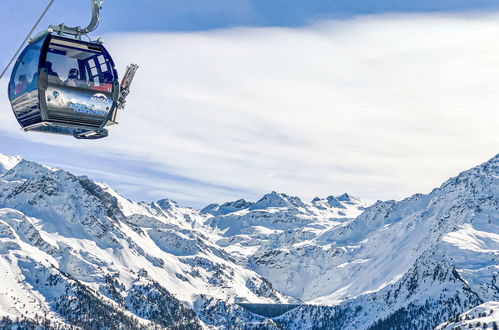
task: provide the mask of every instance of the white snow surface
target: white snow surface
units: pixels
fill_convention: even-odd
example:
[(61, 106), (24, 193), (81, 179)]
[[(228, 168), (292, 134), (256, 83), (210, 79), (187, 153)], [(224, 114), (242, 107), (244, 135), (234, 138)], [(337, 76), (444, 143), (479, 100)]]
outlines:
[(2, 284), (0, 288), (0, 312), (14, 317), (50, 309), (46, 301), (57, 295), (53, 288), (43, 288), (32, 276), (35, 267), (42, 265), (46, 269), (57, 269), (104, 295), (102, 289), (106, 275), (111, 275), (128, 289), (141, 273), (159, 283), (179, 299), (191, 305), (201, 294), (229, 302), (235, 300), (268, 303), (294, 301), (271, 288), (268, 282), (255, 272), (237, 264), (229, 254), (211, 241), (203, 232), (204, 219), (197, 210), (182, 207), (172, 201), (166, 200), (150, 203), (136, 203), (126, 199), (107, 185), (94, 182), (86, 177), (77, 177), (63, 170), (50, 168), (22, 159), (2, 156), (2, 165), (6, 170), (0, 177), (0, 259)]
[(463, 329), (484, 329), (484, 325), (487, 325), (486, 329), (493, 329), (494, 322), (498, 328), (499, 326), (499, 301), (489, 301), (478, 306), (466, 312), (459, 315), (457, 320), (448, 321), (440, 325), (435, 329), (440, 330), (451, 330), (455, 329), (459, 326)]
[(247, 267), (255, 270), (271, 281), (275, 287), (289, 295), (305, 301), (313, 299), (311, 286), (315, 280), (320, 281), (321, 268), (330, 266), (329, 261), (336, 252), (330, 241), (321, 238), (334, 228), (348, 223), (364, 211), (367, 205), (355, 197), (345, 194), (338, 196), (331, 196), (324, 198), (315, 198), (309, 203), (301, 201), (298, 197), (289, 196), (282, 193), (272, 192), (262, 197), (259, 201), (243, 209), (209, 217), (206, 223), (218, 234), (217, 243), (228, 251)]
[[(340, 208), (325, 208), (322, 214), (306, 205), (291, 205), (278, 210), (271, 208), (260, 213), (243, 211), (213, 218), (209, 224), (223, 230), (219, 244), (241, 251), (244, 246), (259, 245), (256, 250), (246, 250), (249, 265), (273, 283), (274, 287), (286, 294), (314, 304), (333, 304), (365, 293), (377, 291), (401, 278), (426, 251), (431, 251), (454, 265), (459, 274), (476, 290), (493, 293), (492, 278), (499, 270), (498, 262), (499, 250), (499, 186), (498, 171), (499, 155), (485, 164), (464, 172), (426, 195), (418, 194), (401, 201), (377, 202), (360, 215), (354, 218), (358, 200), (352, 199), (351, 204), (347, 204), (340, 198), (335, 198), (347, 209), (343, 217), (338, 216)], [(257, 224), (275, 231), (270, 235), (264, 235), (253, 227)], [(315, 204), (325, 205), (325, 201), (316, 201)]]
[[(379, 201), (369, 207), (356, 197), (346, 194), (313, 199), (310, 203), (282, 193), (271, 192), (255, 202), (239, 200), (222, 204), (212, 204), (201, 210), (186, 208), (168, 199), (150, 203), (130, 201), (105, 184), (15, 157), (0, 155), (0, 211), (0, 277), (6, 281), (0, 287), (0, 310), (2, 314), (14, 316), (50, 308), (47, 302), (58, 294), (57, 289), (43, 289), (32, 275), (41, 267), (60, 270), (104, 295), (103, 286), (107, 274), (124, 284), (125, 291), (142, 276), (158, 282), (179, 299), (192, 306), (211, 297), (228, 302), (285, 303), (301, 301), (315, 305), (362, 306), (364, 313), (351, 321), (351, 328), (363, 329), (408, 304), (429, 299), (438, 306), (440, 299), (454, 299), (456, 291), (463, 308), (475, 302), (499, 301), (499, 154), (483, 165), (461, 173), (426, 195), (417, 194), (401, 201)], [(312, 327), (313, 320), (305, 319), (296, 324), (301, 328)]]

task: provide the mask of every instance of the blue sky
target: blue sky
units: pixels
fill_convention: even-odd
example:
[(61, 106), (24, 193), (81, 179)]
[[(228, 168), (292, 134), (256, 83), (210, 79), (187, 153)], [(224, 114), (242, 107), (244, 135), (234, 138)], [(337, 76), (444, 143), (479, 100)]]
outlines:
[[(17, 154), (52, 166), (63, 167), (108, 183), (133, 200), (176, 199), (184, 204), (199, 207), (205, 204), (243, 197), (252, 200), (273, 189), (309, 199), (317, 195), (353, 193), (366, 200), (401, 198), (413, 193), (427, 191), (458, 172), (488, 159), (496, 153), (497, 135), (490, 132), (497, 117), (498, 91), (485, 87), (495, 85), (499, 67), (491, 64), (499, 51), (492, 43), (497, 34), (495, 13), (499, 6), (496, 1), (308, 1), (243, 0), (233, 1), (152, 1), (106, 0), (99, 28), (93, 35), (103, 35), (121, 70), (129, 62), (136, 61), (142, 66), (120, 126), (112, 128), (110, 137), (104, 141), (83, 142), (61, 137), (20, 133), (4, 95), (0, 95), (0, 153)], [(0, 4), (0, 26), (6, 33), (0, 34), (0, 67), (5, 64), (48, 1), (18, 0)], [(51, 24), (86, 25), (90, 16), (88, 0), (57, 0), (39, 29)], [(463, 69), (470, 78), (463, 81), (451, 74)], [(461, 44), (473, 45), (473, 53)], [(0, 91), (7, 85), (2, 81)]]
[[(312, 24), (317, 21), (338, 18), (346, 18), (358, 15), (392, 13), (396, 12), (407, 13), (422, 13), (476, 11), (490, 11), (499, 9), (499, 2), (492, 0), (446, 0), (442, 1), (428, 0), (415, 1), (411, 0), (355, 0), (328, 0), (295, 0), (291, 1), (273, 0), (187, 0), (183, 1), (169, 0), (106, 0), (101, 15), (102, 19), (99, 28), (99, 33), (118, 32), (171, 31), (199, 31), (240, 26), (276, 26), (297, 27)], [(16, 1), (2, 1), (0, 15), (0, 25), (5, 32), (0, 38), (1, 49), (21, 39), (49, 1), (42, 0), (20, 0)], [(41, 25), (56, 24), (63, 22), (69, 25), (86, 25), (89, 18), (89, 0), (56, 0), (54, 4)], [(2, 53), (2, 61), (6, 54)]]
[[(279, 0), (213, 0), (209, 1), (193, 0), (180, 1), (168, 0), (144, 0), (139, 2), (134, 0), (105, 0), (100, 32), (119, 31), (194, 31), (237, 26), (299, 26), (309, 24), (319, 19), (328, 19), (356, 15), (392, 12), (436, 12), (472, 10), (493, 10), (499, 7), (496, 1), (491, 0), (471, 1), (462, 0), (446, 1), (425, 0), (417, 1), (408, 0), (356, 1), (344, 0), (330, 1), (318, 0), (314, 1), (304, 0), (285, 1)], [(40, 0), (21, 0), (2, 3), (2, 26), (27, 25), (31, 22), (30, 18), (36, 17), (48, 2)], [(56, 0), (45, 22), (59, 23), (58, 22), (74, 23), (81, 25), (86, 24), (88, 17), (84, 14), (88, 9), (88, 0), (73, 1), (67, 0)], [(133, 12), (133, 20), (129, 20)]]

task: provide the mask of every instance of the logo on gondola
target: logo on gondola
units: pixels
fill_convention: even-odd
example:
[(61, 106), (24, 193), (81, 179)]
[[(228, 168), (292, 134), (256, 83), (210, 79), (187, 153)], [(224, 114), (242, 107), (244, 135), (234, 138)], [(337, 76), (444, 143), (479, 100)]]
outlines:
[(91, 109), (87, 106), (84, 104), (79, 104), (71, 102), (69, 102), (68, 106), (70, 107), (69, 108), (73, 109), (74, 112), (97, 116), (104, 116), (105, 114), (105, 112)]
[(101, 93), (96, 93), (98, 94), (94, 94), (91, 98), (91, 100), (96, 102), (103, 103), (108, 103), (108, 99), (107, 96)]

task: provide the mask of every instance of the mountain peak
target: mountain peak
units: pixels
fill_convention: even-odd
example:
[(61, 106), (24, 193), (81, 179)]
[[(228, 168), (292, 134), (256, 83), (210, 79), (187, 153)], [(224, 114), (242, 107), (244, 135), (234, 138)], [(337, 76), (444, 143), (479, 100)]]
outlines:
[(348, 194), (349, 193), (345, 193), (341, 195), (336, 197), (337, 200), (340, 201), (350, 201), (352, 198), (353, 197)]
[(210, 214), (214, 215), (213, 212), (217, 212), (219, 210), (220, 206), (219, 204), (213, 203), (211, 204), (210, 204), (201, 209), (200, 212), (202, 214)]
[(222, 215), (242, 210), (250, 207), (255, 204), (253, 202), (249, 202), (243, 199), (238, 199), (238, 200), (225, 203), (221, 205), (214, 203), (215, 204), (210, 204), (201, 210), (200, 213), (205, 214), (210, 214), (215, 216)]
[(3, 154), (0, 154), (0, 174), (3, 174), (11, 169), (17, 165), (22, 159), (22, 157), (17, 155), (15, 156), (11, 156)]
[[(27, 160), (21, 157), (18, 158), (14, 156), (9, 159), (4, 164), (0, 162), (0, 173), (11, 178), (16, 177), (19, 179), (26, 179), (32, 177), (36, 175), (46, 174), (55, 170), (40, 164), (36, 162)], [(8, 166), (4, 167), (7, 170), (2, 173), (2, 166), (6, 164)]]
[(454, 189), (458, 186), (463, 184), (467, 186), (466, 190), (470, 190), (468, 185), (473, 185), (479, 187), (484, 186), (484, 180), (490, 182), (496, 181), (499, 177), (499, 153), (497, 155), (488, 160), (488, 161), (470, 169), (462, 172), (458, 175), (449, 179), (445, 182), (439, 187), (433, 190)]
[(287, 207), (291, 206), (296, 207), (306, 207), (299, 197), (291, 196), (287, 195), (283, 193), (278, 193), (274, 191), (265, 195), (253, 205), (249, 209), (262, 209), (270, 207)]
[(325, 199), (327, 200), (327, 204), (331, 207), (342, 208), (346, 208), (345, 206), (341, 204), (339, 200), (333, 196), (329, 196)]
[(311, 201), (312, 205), (321, 209), (333, 208), (344, 209), (348, 208), (348, 205), (358, 206), (360, 210), (360, 208), (365, 206), (363, 202), (358, 198), (348, 194), (344, 192), (344, 194), (337, 196), (330, 196), (323, 198), (316, 197)]
[(349, 204), (358, 204), (363, 202), (358, 197), (345, 193), (343, 194), (335, 197), (336, 200), (340, 202), (343, 202)]
[(241, 209), (244, 208), (248, 207), (255, 203), (249, 202), (245, 201), (247, 200), (242, 199), (238, 199), (238, 200), (230, 202), (225, 202), (227, 203), (222, 204), (222, 207), (233, 207)]
[(177, 202), (169, 199), (162, 199), (155, 202), (162, 210), (168, 210), (172, 208), (178, 208), (179, 206)]

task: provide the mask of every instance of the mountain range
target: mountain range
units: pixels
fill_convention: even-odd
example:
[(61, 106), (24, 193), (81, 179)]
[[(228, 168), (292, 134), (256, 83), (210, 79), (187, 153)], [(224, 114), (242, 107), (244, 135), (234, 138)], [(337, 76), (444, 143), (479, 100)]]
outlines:
[[(476, 167), (461, 173), (427, 194), (417, 194), (400, 201), (378, 201), (370, 206), (350, 194), (318, 197), (309, 202), (278, 192), (268, 193), (256, 202), (238, 200), (221, 204), (211, 204), (200, 210), (184, 207), (169, 199), (149, 203), (129, 201), (106, 184), (15, 156), (0, 155), (0, 328), (21, 325), (27, 327), (65, 328), (200, 329), (424, 329), (436, 327), (450, 329), (471, 324), (471, 319), (491, 327), (499, 315), (499, 155)], [(246, 308), (247, 303), (265, 306), (297, 306), (281, 315), (269, 317)]]

